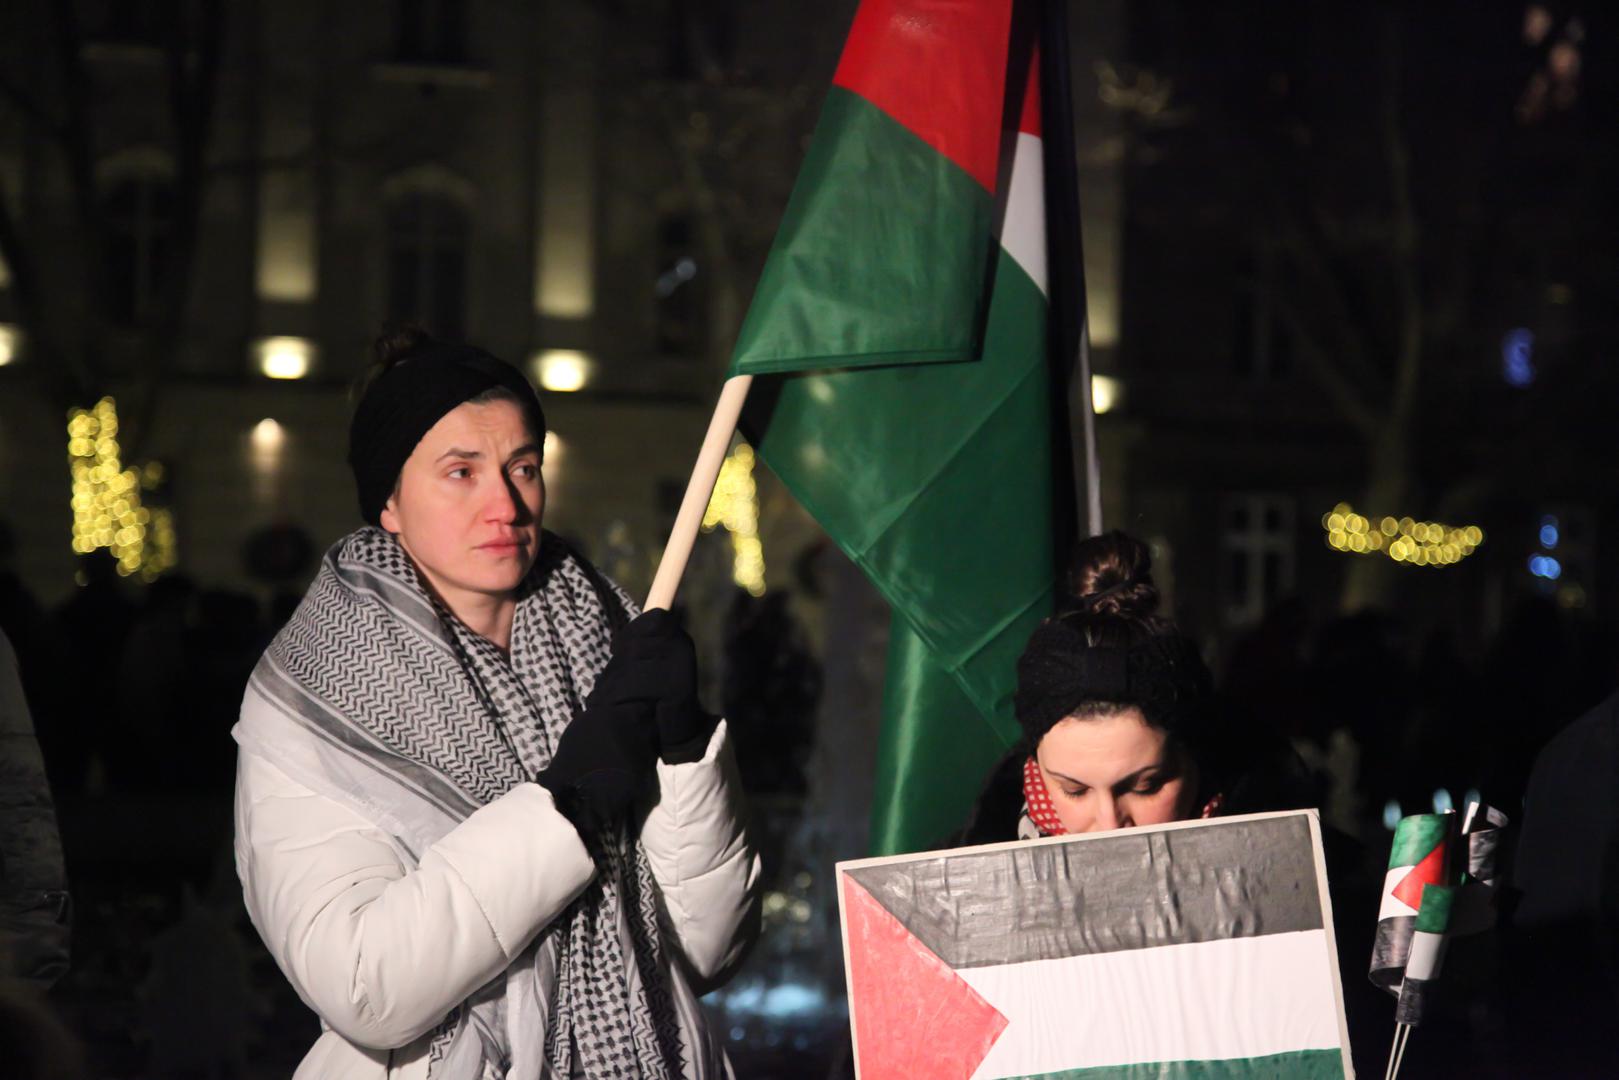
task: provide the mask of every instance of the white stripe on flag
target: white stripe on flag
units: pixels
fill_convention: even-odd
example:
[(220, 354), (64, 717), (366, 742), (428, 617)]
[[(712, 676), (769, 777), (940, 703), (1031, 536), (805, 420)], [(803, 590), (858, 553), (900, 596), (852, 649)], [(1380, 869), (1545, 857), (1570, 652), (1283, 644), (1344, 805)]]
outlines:
[(1413, 933), (1410, 951), (1404, 974), (1407, 978), (1429, 980), (1437, 977), (1442, 966), (1446, 939), (1445, 935), (1418, 931)]
[(1008, 198), (1001, 238), (1003, 248), (1026, 272), (1043, 294), (1048, 293), (1043, 157), (1043, 144), (1041, 138), (1021, 131), (1017, 137), (1008, 190)]
[(1339, 1048), (1340, 1034), (1326, 931), (1314, 930), (957, 970), (959, 975), (1010, 1022), (974, 1075), (973, 1080), (1149, 1062), (1249, 1058), (1294, 1051)]
[(1403, 916), (1414, 917), (1418, 914), (1417, 910), (1409, 906), (1393, 894), (1393, 889), (1414, 869), (1410, 865), (1388, 869), (1383, 886), (1382, 899), (1378, 916), (1379, 921), (1390, 918)]

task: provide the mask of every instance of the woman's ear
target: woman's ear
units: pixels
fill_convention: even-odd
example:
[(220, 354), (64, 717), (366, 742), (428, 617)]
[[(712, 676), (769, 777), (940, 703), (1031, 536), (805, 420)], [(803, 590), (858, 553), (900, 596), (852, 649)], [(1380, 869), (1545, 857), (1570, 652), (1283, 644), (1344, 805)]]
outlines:
[(397, 490), (389, 497), (379, 515), (379, 524), (386, 531), (397, 536), (402, 530), (398, 519), (396, 507)]
[(1208, 800), (1203, 807), (1199, 817), (1203, 819), (1211, 818), (1217, 815), (1223, 807), (1223, 794), (1217, 793)]

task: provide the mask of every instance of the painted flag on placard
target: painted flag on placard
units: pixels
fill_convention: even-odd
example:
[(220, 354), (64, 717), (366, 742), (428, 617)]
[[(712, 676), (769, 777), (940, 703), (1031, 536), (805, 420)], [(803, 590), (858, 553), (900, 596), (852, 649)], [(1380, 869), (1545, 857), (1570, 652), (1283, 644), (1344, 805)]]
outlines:
[(1011, 707), (1017, 655), (1053, 603), (1055, 579), (1054, 464), (1043, 144), (1034, 26), (1014, 26), (1012, 0), (864, 0), (857, 12), (816, 131), (738, 339), (731, 374), (756, 376), (743, 426), (768, 466), (875, 585), (892, 610), (871, 846), (878, 853), (912, 850), (938, 842), (961, 824), (991, 765), (1020, 735)]
[(1313, 810), (1201, 821), (838, 864), (854, 1054), (859, 1080), (997, 1080), (1031, 1078), (1046, 1080), (1246, 1080), (1251, 1077), (1339, 1078), (1352, 1076), (1317, 821)]

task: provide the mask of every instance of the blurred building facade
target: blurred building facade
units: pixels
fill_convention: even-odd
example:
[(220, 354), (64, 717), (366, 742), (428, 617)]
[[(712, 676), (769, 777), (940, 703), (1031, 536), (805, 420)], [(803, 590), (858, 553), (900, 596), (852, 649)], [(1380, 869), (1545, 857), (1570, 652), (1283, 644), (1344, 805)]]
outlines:
[[(274, 523), (304, 528), (321, 547), (356, 523), (344, 457), (349, 390), (373, 333), (394, 319), (481, 343), (548, 385), (550, 526), (629, 560), (616, 568), (635, 582), (645, 575), (674, 510), (722, 368), (700, 220), (672, 138), (658, 138), (657, 105), (690, 98), (699, 73), (688, 55), (694, 33), (727, 64), (752, 49), (758, 69), (794, 43), (776, 21), (754, 36), (730, 5), (605, 4), (427, 0), (358, 4), (222, 2), (216, 39), (197, 24), (199, 5), (107, 2), (74, 5), (77, 24), (59, 19), (67, 5), (25, 4), (10, 8), (1, 51), (22, 95), (0, 103), (0, 170), (36, 301), (30, 308), (22, 275), (8, 270), (0, 281), (7, 364), (0, 366), (0, 510), (15, 537), (15, 569), (55, 600), (73, 581), (63, 405), (93, 406), (81, 386), (119, 397), (123, 434), (135, 433), (140, 461), (163, 464), (162, 500), (175, 512), (182, 569), (203, 582), (246, 585), (242, 547), (254, 532)], [(174, 258), (187, 183), (175, 96), (175, 58), (194, 80), (213, 68), (195, 253), (188, 266)], [(56, 135), (78, 109), (96, 205), (76, 203), (72, 158)], [(92, 215), (107, 266), (97, 297), (73, 257), (81, 248)], [(187, 275), (179, 331), (165, 336), (160, 301), (169, 276)], [(92, 375), (65, 393), (41, 368), (87, 354)], [(64, 34), (70, 40), (77, 83), (55, 51)]]
[[(98, 0), (63, 6), (40, 0), (8, 8), (1, 52), (25, 96), (0, 100), (0, 172), (42, 300), (30, 312), (18, 276), (0, 268), (0, 312), (9, 364), (0, 365), (0, 510), (15, 539), (14, 570), (53, 602), (73, 586), (63, 410), (116, 394), (132, 466), (159, 462), (164, 480), (150, 501), (173, 509), (182, 571), (204, 584), (252, 588), (243, 547), (266, 527), (298, 527), (320, 548), (356, 522), (344, 458), (349, 389), (374, 332), (389, 319), (412, 319), (526, 365), (537, 382), (579, 390), (548, 393), (548, 524), (580, 540), (634, 588), (649, 579), (748, 293), (795, 174), (854, 4), (750, 14), (733, 1), (622, 0), (589, 6), (498, 0), (404, 0), (350, 5), (224, 0), (212, 45), (195, 6)], [(1072, 22), (1092, 340), (1105, 356), (1118, 340), (1121, 170), (1117, 119), (1093, 91), (1093, 73), (1118, 46), (1121, 4), (1076, 10)], [(194, 258), (176, 266), (187, 138), (176, 121), (176, 57), (184, 68), (212, 70)], [(781, 581), (814, 529), (764, 477), (769, 575)], [(87, 209), (74, 188), (72, 151), (55, 134), (78, 108), (94, 206)], [(110, 270), (98, 286), (74, 259), (95, 227)], [(160, 326), (163, 292), (184, 273), (175, 332)], [(42, 373), (77, 352), (90, 375), (72, 384)], [(64, 37), (73, 45), (70, 65), (55, 48)]]

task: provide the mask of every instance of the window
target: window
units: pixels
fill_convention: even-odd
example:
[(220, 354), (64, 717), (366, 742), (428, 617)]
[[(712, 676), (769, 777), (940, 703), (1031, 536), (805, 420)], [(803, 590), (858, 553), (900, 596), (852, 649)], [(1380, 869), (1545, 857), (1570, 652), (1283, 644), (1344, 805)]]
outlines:
[(1222, 589), (1227, 623), (1243, 625), (1258, 621), (1269, 608), (1293, 589), (1295, 566), (1295, 512), (1292, 498), (1275, 494), (1241, 494), (1229, 496), (1223, 501), (1220, 546)]
[(178, 0), (111, 0), (103, 6), (92, 8), (87, 12), (86, 25), (92, 38), (100, 38), (110, 42), (152, 46), (162, 46), (172, 38), (179, 23), (180, 13)]
[(706, 307), (698, 281), (699, 266), (695, 256), (695, 231), (691, 219), (682, 213), (665, 217), (659, 226), (654, 292), (656, 307), (656, 345), (660, 355), (675, 357), (699, 356), (707, 343)]
[(103, 205), (109, 232), (108, 263), (110, 312), (115, 321), (129, 327), (152, 319), (168, 281), (174, 225), (174, 191), (172, 182), (165, 176), (148, 174), (121, 179), (108, 190)]
[(1277, 309), (1279, 285), (1276, 279), (1275, 258), (1267, 249), (1244, 258), (1238, 268), (1235, 322), (1232, 357), (1233, 369), (1237, 375), (1253, 381), (1268, 381), (1286, 373), (1290, 361), (1291, 339)]
[(466, 56), (466, 5), (460, 0), (397, 0), (396, 59), (409, 62), (456, 63), (464, 61)]
[(395, 199), (388, 213), (388, 315), (392, 320), (418, 322), (437, 335), (454, 339), (464, 336), (467, 255), (469, 227), (466, 215), (458, 203), (444, 195), (413, 191)]

